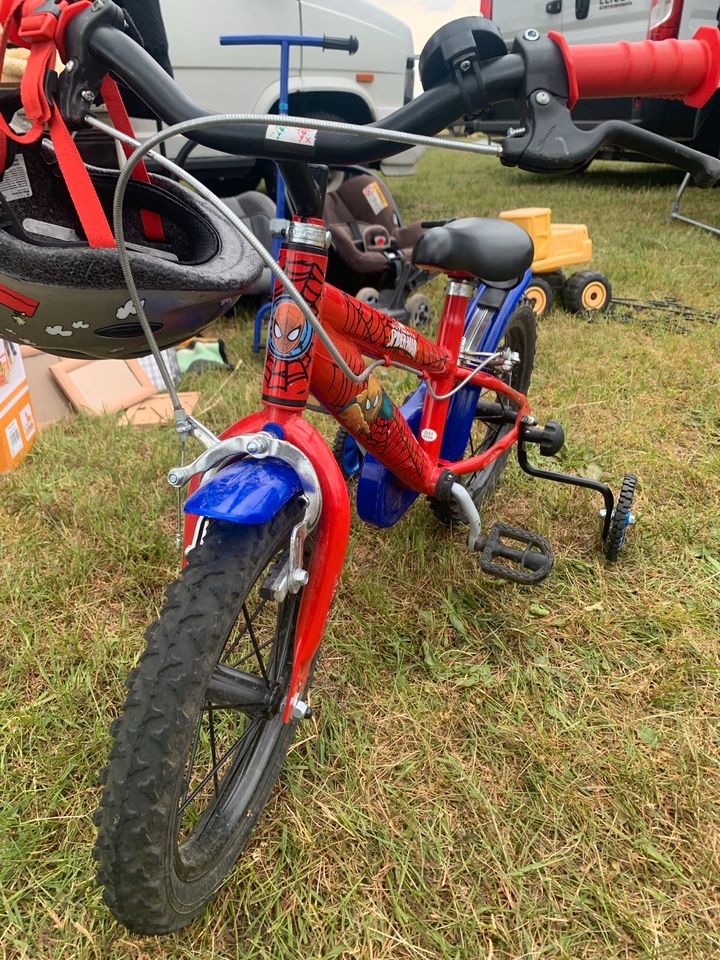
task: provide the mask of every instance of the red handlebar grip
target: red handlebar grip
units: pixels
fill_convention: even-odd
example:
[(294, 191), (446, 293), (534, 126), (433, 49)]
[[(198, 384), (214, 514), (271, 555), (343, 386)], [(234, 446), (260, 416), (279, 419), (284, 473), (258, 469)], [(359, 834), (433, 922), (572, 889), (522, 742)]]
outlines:
[(691, 40), (676, 40), (628, 42), (624, 41), (613, 44), (591, 44), (570, 46), (562, 35), (552, 32), (548, 35), (561, 48), (568, 72), (570, 95), (568, 106), (572, 107), (578, 99), (586, 99), (635, 96), (682, 98), (687, 105), (701, 107), (720, 86), (720, 30), (714, 27), (704, 26), (699, 29)]

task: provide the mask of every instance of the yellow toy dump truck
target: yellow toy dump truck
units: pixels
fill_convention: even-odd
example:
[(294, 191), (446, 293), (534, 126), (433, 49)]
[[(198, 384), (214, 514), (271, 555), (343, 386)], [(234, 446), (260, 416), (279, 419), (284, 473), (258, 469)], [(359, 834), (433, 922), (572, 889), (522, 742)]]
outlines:
[(531, 283), (526, 292), (537, 316), (541, 316), (551, 308), (556, 297), (560, 297), (566, 309), (573, 312), (600, 311), (606, 309), (610, 302), (612, 293), (611, 285), (605, 274), (589, 271), (577, 272), (566, 278), (561, 268), (573, 264), (585, 263), (591, 260), (593, 247), (588, 232), (587, 226), (579, 224), (553, 224), (551, 208), (532, 207), (504, 211), (499, 214), (501, 219), (512, 221), (526, 230), (532, 238), (535, 246), (535, 258), (531, 267), (533, 275)]

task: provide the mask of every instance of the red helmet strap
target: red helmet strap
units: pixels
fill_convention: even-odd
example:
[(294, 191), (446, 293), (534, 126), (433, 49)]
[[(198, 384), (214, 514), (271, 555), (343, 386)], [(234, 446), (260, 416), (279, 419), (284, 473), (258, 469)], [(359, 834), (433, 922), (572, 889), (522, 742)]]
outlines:
[[(26, 115), (32, 126), (26, 133), (18, 134), (0, 114), (0, 172), (5, 169), (7, 154), (7, 138), (24, 145), (36, 142), (48, 127), (63, 177), (90, 246), (96, 248), (115, 247), (115, 239), (85, 164), (56, 104), (48, 101), (44, 84), (48, 72), (54, 70), (59, 52), (62, 56), (64, 31), (71, 19), (91, 5), (91, 0), (55, 0), (52, 11), (48, 11), (46, 0), (0, 0), (0, 71), (3, 65), (8, 41), (28, 48), (30, 53), (21, 84), (21, 98)], [(119, 130), (133, 136), (131, 124), (115, 82), (107, 76), (102, 89), (112, 121)], [(148, 238), (158, 240), (165, 239), (159, 215), (143, 210), (143, 224)], [(135, 168), (134, 177), (143, 182), (150, 182), (145, 164), (141, 163)]]

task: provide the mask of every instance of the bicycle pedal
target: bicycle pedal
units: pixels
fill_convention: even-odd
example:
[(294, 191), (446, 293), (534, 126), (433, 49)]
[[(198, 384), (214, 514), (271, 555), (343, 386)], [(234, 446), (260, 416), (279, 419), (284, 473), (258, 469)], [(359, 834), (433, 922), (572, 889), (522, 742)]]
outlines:
[(480, 559), (480, 567), (484, 573), (521, 584), (530, 585), (539, 583), (551, 572), (554, 562), (554, 556), (550, 543), (542, 536), (512, 525), (496, 521), (487, 536), (480, 541), (478, 548), (482, 551)]

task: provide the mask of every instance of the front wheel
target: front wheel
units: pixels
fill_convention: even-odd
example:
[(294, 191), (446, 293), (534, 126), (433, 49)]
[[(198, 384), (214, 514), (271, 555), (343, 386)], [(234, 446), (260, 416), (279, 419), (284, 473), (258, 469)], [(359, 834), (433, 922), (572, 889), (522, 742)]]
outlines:
[(302, 515), (302, 505), (295, 500), (266, 525), (247, 525), (210, 521), (201, 544), (193, 550), (182, 576), (168, 588), (163, 612), (147, 633), (147, 647), (128, 684), (129, 692), (115, 734), (101, 805), (96, 816), (99, 829), (95, 852), (106, 901), (117, 920), (139, 934), (163, 934), (187, 925), (213, 897), (244, 848), (274, 786), (291, 743), (297, 722), (285, 725), (280, 716), (289, 687), (300, 593), (276, 603), (272, 586), (288, 556), (289, 534)]
[[(509, 348), (520, 356), (520, 361), (509, 375), (509, 383), (516, 390), (524, 394), (528, 392), (533, 368), (536, 344), (536, 317), (533, 309), (528, 302), (522, 302), (510, 316), (498, 349)], [(509, 449), (482, 470), (459, 476), (460, 482), (466, 487), (478, 509), (496, 488), (509, 456)], [(500, 424), (488, 425), (475, 418), (465, 457), (475, 456), (488, 449), (512, 429), (512, 424)], [(465, 516), (456, 501), (439, 500), (431, 497), (429, 501), (431, 509), (442, 523), (465, 522)], [(482, 400), (490, 399), (505, 406), (510, 402), (502, 395), (482, 394)], [(449, 420), (445, 430), (453, 429)]]

